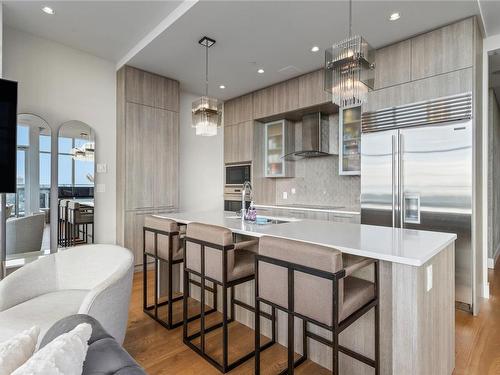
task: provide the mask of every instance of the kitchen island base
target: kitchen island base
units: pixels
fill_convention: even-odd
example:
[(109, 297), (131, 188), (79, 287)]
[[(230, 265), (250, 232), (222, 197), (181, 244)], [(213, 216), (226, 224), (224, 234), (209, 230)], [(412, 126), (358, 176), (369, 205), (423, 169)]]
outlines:
[[(380, 374), (387, 375), (411, 374), (416, 375), (435, 375), (452, 374), (455, 361), (455, 317), (454, 244), (452, 243), (428, 261), (423, 266), (414, 266), (380, 260)], [(340, 334), (340, 344), (370, 358), (374, 358), (374, 311), (373, 309)], [(359, 375), (371, 375), (375, 373), (373, 368), (352, 358), (340, 353), (340, 374)], [(309, 340), (309, 359), (331, 370), (332, 349), (313, 340)], [(235, 294), (238, 299), (253, 306), (254, 292), (254, 283), (252, 281), (237, 287)], [(277, 312), (277, 341), (284, 347), (287, 343), (287, 319), (285, 313)], [(236, 321), (254, 329), (254, 314), (236, 305)], [(295, 351), (302, 355), (302, 320), (295, 318)], [(267, 319), (261, 317), (261, 334), (271, 338), (271, 325)], [(331, 338), (326, 330), (308, 324), (309, 331)], [(368, 268), (355, 275), (372, 281), (373, 270)], [(192, 298), (199, 299), (199, 291), (197, 287), (192, 286)], [(218, 305), (222, 307), (221, 293), (218, 293), (219, 299)], [(266, 311), (267, 306), (262, 305), (262, 310)], [(206, 304), (212, 304), (209, 297)]]

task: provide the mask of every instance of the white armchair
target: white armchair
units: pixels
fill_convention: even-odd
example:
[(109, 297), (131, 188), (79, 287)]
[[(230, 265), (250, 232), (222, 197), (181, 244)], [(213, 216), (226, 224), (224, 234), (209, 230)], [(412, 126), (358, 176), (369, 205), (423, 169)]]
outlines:
[(7, 255), (24, 253), (37, 251), (41, 251), (45, 222), (45, 213), (37, 213), (28, 216), (8, 219), (6, 223), (6, 243)]
[(134, 264), (132, 253), (127, 249), (113, 245), (83, 245), (41, 258), (17, 270), (0, 281), (0, 342), (36, 324), (41, 330), (40, 338), (57, 321), (64, 317), (77, 313), (90, 315), (97, 319), (107, 331), (122, 345), (124, 339), (127, 323)]

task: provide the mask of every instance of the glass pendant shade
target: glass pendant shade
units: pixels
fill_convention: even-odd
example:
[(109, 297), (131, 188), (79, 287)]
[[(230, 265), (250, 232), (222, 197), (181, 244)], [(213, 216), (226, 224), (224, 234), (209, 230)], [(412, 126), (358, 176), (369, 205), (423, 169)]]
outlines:
[(196, 130), (196, 135), (205, 136), (213, 136), (217, 135), (217, 128), (221, 127), (222, 121), (222, 102), (217, 99), (206, 96), (203, 96), (192, 103), (192, 125)]
[(334, 45), (325, 51), (325, 90), (332, 93), (332, 101), (340, 107), (345, 107), (359, 105), (366, 102), (368, 90), (373, 89), (374, 79), (374, 51), (368, 43), (360, 36), (352, 36)]

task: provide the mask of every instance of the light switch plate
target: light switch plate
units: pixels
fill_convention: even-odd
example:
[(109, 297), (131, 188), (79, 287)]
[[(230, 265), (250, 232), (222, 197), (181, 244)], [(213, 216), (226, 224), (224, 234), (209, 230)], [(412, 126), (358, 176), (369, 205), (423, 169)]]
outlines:
[(98, 163), (96, 169), (97, 169), (97, 173), (107, 173), (107, 165), (104, 163)]
[(105, 184), (96, 184), (96, 189), (97, 193), (104, 193), (105, 191)]
[(286, 200), (288, 198), (288, 194), (286, 191), (282, 193), (283, 200), (284, 198)]
[(433, 272), (432, 265), (428, 265), (426, 269), (426, 288), (427, 292), (431, 290), (433, 285)]
[(296, 189), (294, 188), (291, 189), (291, 194), (294, 195), (292, 194), (296, 194)]

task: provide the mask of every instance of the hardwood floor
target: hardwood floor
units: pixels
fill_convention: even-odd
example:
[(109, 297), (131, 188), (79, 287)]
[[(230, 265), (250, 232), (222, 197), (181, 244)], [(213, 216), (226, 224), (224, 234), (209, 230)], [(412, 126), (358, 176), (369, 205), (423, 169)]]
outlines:
[[(168, 331), (142, 312), (142, 273), (135, 273), (134, 278), (128, 328), (124, 346), (129, 353), (142, 365), (148, 374), (154, 375), (181, 374), (185, 375), (204, 374), (218, 374), (220, 373), (203, 359), (182, 343), (182, 328)], [(500, 374), (500, 271), (494, 272), (490, 270), (489, 275), (491, 298), (483, 301), (480, 315), (476, 317), (461, 311), (456, 311), (456, 364), (454, 375), (492, 375)], [(236, 322), (231, 324), (229, 330), (230, 360), (251, 350), (253, 343), (253, 331)], [(276, 374), (286, 366), (286, 352), (284, 347), (276, 344), (262, 354), (262, 374)], [(296, 370), (297, 374), (328, 374), (330, 373), (312, 362), (308, 361)], [(207, 340), (207, 345), (215, 356), (219, 356), (220, 335), (215, 331)], [(253, 374), (254, 361), (251, 359), (230, 373), (248, 375)], [(174, 312), (175, 319), (181, 317), (181, 303), (178, 303)], [(210, 323), (220, 320), (220, 313), (210, 315)], [(193, 302), (189, 308), (193, 314), (200, 308)], [(196, 329), (195, 323), (191, 323), (190, 329)], [(500, 270), (500, 261), (497, 265), (497, 270)]]

